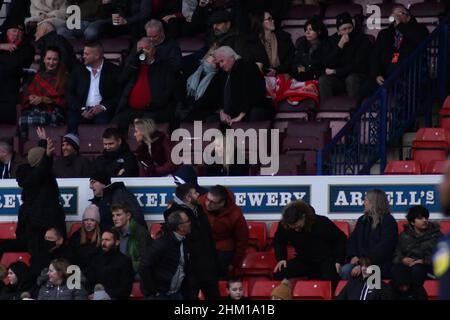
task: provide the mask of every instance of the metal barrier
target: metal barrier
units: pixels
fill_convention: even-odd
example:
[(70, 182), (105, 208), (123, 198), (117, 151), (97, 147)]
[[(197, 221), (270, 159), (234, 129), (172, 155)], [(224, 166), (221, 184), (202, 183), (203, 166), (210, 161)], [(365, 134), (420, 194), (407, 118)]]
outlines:
[(393, 73), (362, 105), (335, 137), (317, 154), (317, 175), (352, 175), (369, 174), (372, 166), (379, 161), (381, 174), (386, 166), (387, 149), (390, 144), (401, 138), (406, 129), (412, 125), (419, 115), (425, 115), (431, 124), (432, 103), (438, 98), (442, 104), (446, 93), (449, 27), (450, 16), (447, 16), (441, 23), (422, 43)]

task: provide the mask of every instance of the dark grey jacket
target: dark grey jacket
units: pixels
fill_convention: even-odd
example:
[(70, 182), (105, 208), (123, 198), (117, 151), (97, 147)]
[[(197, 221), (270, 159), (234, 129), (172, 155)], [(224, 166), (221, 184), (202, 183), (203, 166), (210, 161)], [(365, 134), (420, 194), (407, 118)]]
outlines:
[(38, 295), (37, 300), (88, 300), (87, 293), (84, 289), (69, 289), (66, 283), (60, 284), (62, 285), (57, 286), (49, 282), (48, 282), (40, 287)]
[(425, 264), (431, 265), (431, 261), (432, 255), (436, 247), (437, 242), (443, 235), (438, 224), (430, 221), (426, 232), (420, 235), (416, 233), (410, 224), (405, 224), (405, 230), (400, 234), (394, 257), (394, 264), (401, 263), (402, 259), (406, 257), (410, 257), (416, 259), (423, 259)]

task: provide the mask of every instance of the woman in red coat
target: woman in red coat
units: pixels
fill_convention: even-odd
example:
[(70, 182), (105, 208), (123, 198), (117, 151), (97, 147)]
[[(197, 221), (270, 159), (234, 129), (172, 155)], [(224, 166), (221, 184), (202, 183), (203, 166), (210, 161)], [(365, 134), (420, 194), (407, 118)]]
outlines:
[(169, 137), (165, 133), (158, 131), (153, 119), (135, 119), (134, 124), (135, 131), (134, 135), (139, 145), (137, 149), (137, 157), (140, 169), (140, 176), (155, 177), (162, 176), (166, 176), (175, 172), (177, 166), (172, 162), (171, 157), (172, 143)]

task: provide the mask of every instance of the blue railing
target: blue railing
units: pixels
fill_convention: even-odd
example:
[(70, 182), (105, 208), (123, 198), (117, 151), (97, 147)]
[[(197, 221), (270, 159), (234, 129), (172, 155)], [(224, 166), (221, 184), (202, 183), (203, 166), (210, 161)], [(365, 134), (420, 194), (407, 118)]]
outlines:
[(412, 125), (419, 115), (424, 115), (431, 122), (432, 103), (438, 98), (443, 103), (446, 92), (449, 26), (450, 16), (447, 16), (421, 44), (393, 73), (364, 103), (332, 140), (317, 154), (317, 175), (352, 175), (369, 174), (372, 166), (379, 161), (381, 173), (385, 170), (388, 146), (402, 137), (403, 133)]

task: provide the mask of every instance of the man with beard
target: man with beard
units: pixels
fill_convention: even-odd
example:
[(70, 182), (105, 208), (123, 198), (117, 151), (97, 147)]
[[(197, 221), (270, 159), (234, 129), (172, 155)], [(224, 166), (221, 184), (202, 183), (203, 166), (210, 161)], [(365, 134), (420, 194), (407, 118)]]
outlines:
[(119, 299), (124, 300), (128, 299), (132, 289), (134, 274), (132, 263), (130, 258), (120, 252), (119, 248), (120, 242), (120, 235), (118, 231), (114, 229), (104, 230), (102, 234), (102, 251), (96, 256), (95, 256), (87, 273), (88, 285), (88, 293), (94, 293), (94, 287), (98, 288), (101, 284), (109, 298), (114, 300)]
[(217, 273), (216, 250), (210, 224), (206, 215), (198, 203), (199, 193), (193, 185), (185, 183), (177, 186), (174, 198), (174, 202), (164, 213), (164, 218), (166, 223), (169, 215), (175, 211), (182, 211), (186, 213), (191, 223), (191, 233), (187, 235), (187, 244), (190, 249), (190, 258), (192, 272), (191, 272), (193, 287), (193, 294), (192, 298), (195, 299), (198, 295), (200, 289), (208, 300), (217, 300), (220, 296), (218, 285)]
[[(434, 274), (439, 280), (439, 298), (445, 300), (450, 300), (450, 268), (449, 270), (450, 262), (450, 235), (446, 235), (438, 244), (433, 258)], [(440, 200), (444, 216), (450, 216), (450, 161), (448, 161), (446, 167), (444, 175), (440, 187)]]

